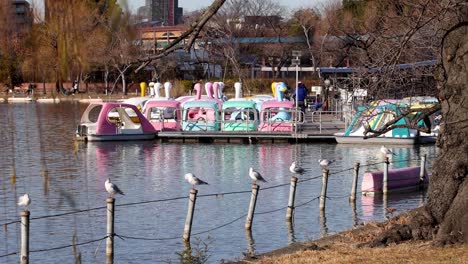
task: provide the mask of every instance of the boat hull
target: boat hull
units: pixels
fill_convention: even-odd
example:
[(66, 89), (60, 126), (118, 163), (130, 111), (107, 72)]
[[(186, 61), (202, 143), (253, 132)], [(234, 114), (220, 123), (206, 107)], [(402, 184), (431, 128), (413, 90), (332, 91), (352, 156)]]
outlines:
[(363, 139), (363, 137), (353, 136), (349, 136), (335, 135), (335, 139), (337, 143), (344, 144), (380, 144), (405, 145), (411, 145), (416, 144), (418, 143), (418, 139), (416, 137), (412, 138), (404, 138), (382, 137), (377, 137), (373, 138)]
[[(387, 187), (389, 192), (402, 192), (417, 189), (419, 188), (421, 184), (427, 184), (428, 182), (429, 176), (425, 170), (423, 182), (421, 182), (420, 175), (420, 167), (407, 167), (405, 168), (392, 169), (388, 171), (388, 180)], [(384, 175), (383, 171), (379, 171), (375, 172), (365, 172), (362, 178), (361, 190), (363, 195), (372, 195), (379, 194), (383, 193), (383, 179)]]

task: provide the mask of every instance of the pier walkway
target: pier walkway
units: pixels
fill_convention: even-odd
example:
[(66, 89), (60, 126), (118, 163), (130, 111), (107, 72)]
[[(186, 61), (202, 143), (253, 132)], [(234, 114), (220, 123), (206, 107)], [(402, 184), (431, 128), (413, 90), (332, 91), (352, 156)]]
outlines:
[(304, 122), (297, 122), (297, 131), (288, 132), (248, 131), (198, 131), (194, 132), (188, 131), (162, 131), (157, 134), (158, 139), (162, 142), (196, 142), (213, 143), (217, 142), (224, 143), (255, 143), (259, 142), (264, 143), (287, 142), (291, 143), (302, 142), (335, 142), (334, 133), (345, 131), (346, 124), (343, 120), (343, 112), (332, 112), (316, 111), (314, 112), (306, 112)]

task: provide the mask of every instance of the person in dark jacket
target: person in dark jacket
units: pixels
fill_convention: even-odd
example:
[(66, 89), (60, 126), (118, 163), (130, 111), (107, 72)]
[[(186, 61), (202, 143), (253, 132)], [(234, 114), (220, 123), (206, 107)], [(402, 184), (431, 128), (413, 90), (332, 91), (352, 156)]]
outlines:
[[(308, 92), (306, 87), (302, 82), (298, 82), (297, 91), (297, 103), (303, 113), (305, 113), (305, 101)], [(296, 89), (294, 89), (292, 95), (293, 100), (294, 98), (294, 102), (296, 102)], [(303, 116), (304, 114), (300, 115)]]

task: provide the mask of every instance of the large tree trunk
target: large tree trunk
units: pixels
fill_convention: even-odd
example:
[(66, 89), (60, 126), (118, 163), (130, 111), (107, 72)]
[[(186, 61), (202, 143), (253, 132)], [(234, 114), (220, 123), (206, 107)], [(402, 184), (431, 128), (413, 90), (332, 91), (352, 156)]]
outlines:
[(464, 21), (453, 28), (443, 37), (440, 68), (438, 76), (439, 88), (439, 98), (441, 103), (443, 119), (441, 123), (441, 129), (437, 144), (440, 149), (439, 155), (434, 163), (429, 185), (427, 204), (422, 207), (409, 212), (407, 224), (400, 224), (397, 219), (388, 223), (391, 227), (370, 242), (364, 244), (370, 246), (380, 246), (405, 240), (414, 239), (432, 240), (439, 245), (468, 242), (468, 183), (467, 179), (468, 165), (468, 50), (468, 22)]
[(437, 241), (444, 243), (449, 242), (468, 242), (468, 183), (466, 179), (468, 168), (468, 86), (468, 24), (460, 24), (447, 33), (443, 41), (439, 83), (439, 95), (441, 102), (443, 119), (441, 129), (441, 133), (437, 143), (440, 150), (439, 156), (433, 165), (433, 173), (429, 187), (427, 208), (439, 227), (436, 237)]

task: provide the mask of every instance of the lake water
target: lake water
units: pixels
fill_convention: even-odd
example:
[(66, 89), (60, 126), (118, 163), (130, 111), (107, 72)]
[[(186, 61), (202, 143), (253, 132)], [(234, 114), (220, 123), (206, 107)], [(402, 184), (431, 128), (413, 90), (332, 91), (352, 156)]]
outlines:
[[(324, 144), (232, 144), (160, 143), (156, 141), (132, 142), (80, 143), (73, 140), (76, 126), (86, 105), (68, 102), (52, 105), (35, 103), (27, 104), (0, 104), (0, 135), (2, 139), (0, 165), (0, 226), (0, 256), (19, 251), (20, 226), (16, 223), (5, 226), (3, 224), (18, 220), (21, 210), (16, 204), (18, 197), (29, 192), (31, 199), (30, 263), (74, 263), (73, 247), (43, 251), (73, 244), (73, 239), (84, 244), (76, 247), (84, 263), (105, 263), (105, 241), (95, 241), (106, 236), (106, 209), (87, 210), (105, 206), (106, 193), (103, 182), (109, 177), (125, 192), (125, 196), (118, 196), (116, 200), (115, 232), (124, 239), (115, 238), (115, 263), (179, 263), (179, 253), (185, 249), (182, 239), (188, 201), (187, 197), (191, 187), (183, 178), (184, 173), (191, 172), (211, 184), (199, 187), (192, 232), (192, 249), (204, 250), (206, 244), (209, 263), (239, 259), (247, 252), (263, 253), (285, 246), (295, 241), (305, 241), (352, 228), (357, 223), (385, 220), (385, 210), (381, 197), (358, 197), (356, 215), (348, 202), (352, 179), (352, 170), (342, 171), (353, 167), (354, 160), (362, 164), (380, 163), (379, 146)], [(296, 195), (296, 209), (293, 227), (285, 223), (285, 208), (288, 202), (290, 175), (288, 167), (295, 159), (307, 172), (300, 179), (309, 179), (322, 174), (317, 161), (321, 158), (336, 159), (330, 168), (329, 188), (325, 218), (320, 217), (317, 198), (320, 194), (321, 178), (299, 182)], [(438, 150), (433, 144), (412, 146), (391, 146), (395, 153), (391, 167), (418, 166), (420, 154), (428, 154), (428, 169)], [(261, 184), (251, 237), (244, 230), (245, 219), (250, 199), (251, 181), (248, 176), (248, 167), (255, 167), (269, 182)], [(411, 193), (390, 195), (387, 206), (401, 212), (421, 205), (424, 201), (424, 193), (416, 191)], [(371, 166), (362, 166), (360, 172), (382, 170), (382, 163)], [(0, 263), (17, 263), (19, 256), (0, 257)], [(40, 218), (78, 210), (83, 212), (55, 217)]]

